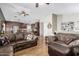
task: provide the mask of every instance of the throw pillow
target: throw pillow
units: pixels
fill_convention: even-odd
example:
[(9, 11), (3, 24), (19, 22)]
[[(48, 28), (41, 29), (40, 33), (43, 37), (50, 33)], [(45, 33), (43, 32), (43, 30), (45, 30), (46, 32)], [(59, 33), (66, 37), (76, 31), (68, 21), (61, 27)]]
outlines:
[(27, 37), (27, 40), (32, 40), (33, 36), (34, 35), (29, 34)]
[(65, 42), (67, 45), (72, 42), (73, 39), (67, 39)]
[(79, 46), (79, 40), (76, 40), (72, 42), (68, 45), (70, 47)]

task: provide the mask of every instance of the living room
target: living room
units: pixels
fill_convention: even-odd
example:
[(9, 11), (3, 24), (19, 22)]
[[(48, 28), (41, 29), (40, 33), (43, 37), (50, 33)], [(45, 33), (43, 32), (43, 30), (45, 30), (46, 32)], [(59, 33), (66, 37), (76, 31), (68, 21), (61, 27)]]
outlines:
[[(79, 10), (78, 6), (79, 8), (79, 3), (0, 3), (0, 38), (2, 41), (0, 43), (1, 48), (0, 49), (0, 55), (3, 56), (78, 56), (79, 54), (79, 42), (78, 44), (79, 40), (78, 41), (79, 37)], [(3, 39), (5, 38), (6, 40)], [(2, 43), (3, 40), (3, 45)]]

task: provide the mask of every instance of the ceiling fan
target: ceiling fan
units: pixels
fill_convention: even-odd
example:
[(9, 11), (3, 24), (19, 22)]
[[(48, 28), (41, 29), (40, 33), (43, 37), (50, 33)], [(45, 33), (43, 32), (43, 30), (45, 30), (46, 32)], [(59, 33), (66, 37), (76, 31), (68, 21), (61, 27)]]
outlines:
[[(34, 4), (37, 6), (35, 6), (36, 8), (39, 7), (39, 3)], [(51, 3), (46, 3), (44, 4), (49, 5)]]
[(24, 11), (20, 11), (22, 12), (16, 12), (20, 15), (24, 15), (22, 16), (30, 15), (28, 14)]

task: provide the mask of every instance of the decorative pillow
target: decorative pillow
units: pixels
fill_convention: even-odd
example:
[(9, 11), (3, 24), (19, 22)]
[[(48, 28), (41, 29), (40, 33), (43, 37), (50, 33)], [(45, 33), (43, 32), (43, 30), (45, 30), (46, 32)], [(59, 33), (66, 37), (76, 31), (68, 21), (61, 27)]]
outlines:
[(14, 42), (15, 40), (15, 35), (11, 33), (5, 33), (4, 35), (10, 42)]
[(33, 39), (33, 35), (28, 34), (30, 35), (27, 36), (27, 40), (32, 40)]
[(19, 41), (24, 39), (23, 34), (21, 33), (17, 34), (16, 35), (16, 41)]
[(68, 40), (64, 42), (67, 44), (67, 45), (72, 42), (73, 39), (66, 39)]
[(67, 36), (65, 40), (65, 42), (67, 45), (73, 41), (76, 40), (76, 37), (72, 36)]
[(68, 44), (77, 38), (76, 35), (72, 34), (60, 33), (59, 36), (59, 40), (65, 42), (63, 43)]
[(76, 40), (72, 42), (68, 45), (70, 47), (79, 46), (79, 40)]
[(5, 37), (0, 37), (0, 46), (4, 46), (8, 44), (9, 44), (9, 40)]

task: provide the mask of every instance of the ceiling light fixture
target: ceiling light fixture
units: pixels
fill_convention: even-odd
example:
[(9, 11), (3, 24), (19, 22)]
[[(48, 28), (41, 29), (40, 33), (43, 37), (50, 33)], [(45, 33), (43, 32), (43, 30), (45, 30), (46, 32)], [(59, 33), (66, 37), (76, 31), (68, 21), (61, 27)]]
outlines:
[(36, 3), (35, 6), (38, 7), (40, 6), (38, 5), (44, 5), (45, 4), (49, 5), (51, 3)]
[(22, 16), (30, 15), (28, 14), (24, 11), (20, 11), (22, 12), (16, 12), (20, 15), (24, 15)]

